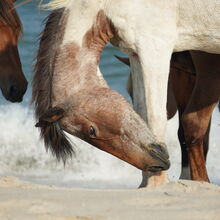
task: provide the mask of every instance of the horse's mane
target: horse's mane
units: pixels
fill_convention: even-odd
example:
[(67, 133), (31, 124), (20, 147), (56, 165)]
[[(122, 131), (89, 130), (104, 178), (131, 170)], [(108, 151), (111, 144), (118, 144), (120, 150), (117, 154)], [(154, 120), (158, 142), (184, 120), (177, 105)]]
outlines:
[[(52, 12), (48, 17), (45, 22), (46, 23), (45, 28), (40, 38), (40, 44), (37, 56), (36, 61), (34, 72), (34, 76), (32, 84), (33, 88), (32, 97), (32, 101), (35, 105), (35, 115), (38, 120), (44, 114), (52, 109), (52, 91), (54, 64), (57, 53), (57, 49), (62, 41), (64, 32), (63, 28), (66, 18), (64, 14), (64, 9), (57, 9)], [(51, 150), (53, 154), (55, 154), (58, 160), (62, 159), (65, 163), (67, 156), (72, 155), (73, 151), (72, 147), (64, 133), (61, 129), (58, 122), (51, 124), (41, 127), (41, 136), (44, 140), (46, 148)]]
[(63, 8), (64, 8), (73, 0), (51, 0), (49, 3), (45, 4), (42, 5), (43, 8), (51, 10), (55, 10)]
[(7, 25), (11, 26), (13, 31), (18, 35), (20, 35), (22, 31), (22, 27), (21, 22), (14, 6), (12, 2), (8, 0), (0, 0), (0, 19)]

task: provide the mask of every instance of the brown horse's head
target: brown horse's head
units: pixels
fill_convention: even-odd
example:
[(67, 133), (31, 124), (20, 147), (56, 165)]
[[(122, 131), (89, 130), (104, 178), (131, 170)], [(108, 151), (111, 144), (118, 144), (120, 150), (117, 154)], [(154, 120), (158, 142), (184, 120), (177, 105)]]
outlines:
[(19, 55), (17, 46), (19, 37), (22, 29), (20, 21), (15, 9), (13, 5), (13, 0), (1, 0), (0, 3), (0, 87), (5, 98), (10, 101), (14, 102), (18, 102), (22, 101), (22, 99), (27, 87), (27, 81), (24, 76), (22, 69)]
[[(44, 127), (44, 137), (48, 142), (50, 139), (56, 143), (51, 144), (52, 150), (58, 157), (62, 156), (62, 152), (64, 152), (64, 146), (61, 136), (56, 139), (57, 135), (53, 133), (49, 134), (49, 130), (54, 126), (55, 130), (58, 126), (62, 129), (75, 136), (76, 136), (98, 148), (118, 157), (142, 170), (157, 171), (165, 170), (169, 168), (169, 158), (164, 146), (155, 142), (146, 124), (134, 111), (130, 105), (120, 94), (109, 88), (95, 88), (92, 90), (83, 90), (69, 99), (69, 103), (64, 103), (55, 107), (40, 118), (40, 120), (37, 126)], [(63, 146), (58, 146), (59, 142)]]
[[(108, 87), (97, 67), (99, 59), (101, 48), (111, 36), (111, 31), (108, 22), (101, 11), (98, 15), (99, 22), (88, 30), (84, 37), (83, 45), (73, 42), (62, 45), (69, 11), (62, 8), (52, 11), (48, 18), (45, 29), (42, 35), (35, 68), (35, 74), (33, 80), (33, 101), (35, 105), (35, 113), (38, 123), (35, 125), (40, 128), (41, 135), (45, 143), (46, 148), (50, 150), (57, 158), (65, 161), (67, 157), (73, 155), (73, 149), (71, 144), (65, 134), (64, 131), (76, 136), (98, 148), (111, 154), (133, 165), (142, 170), (158, 171), (168, 169), (170, 164), (168, 154), (162, 144), (158, 143), (145, 123), (132, 108), (130, 104), (118, 93)], [(101, 32), (98, 27), (104, 28)]]

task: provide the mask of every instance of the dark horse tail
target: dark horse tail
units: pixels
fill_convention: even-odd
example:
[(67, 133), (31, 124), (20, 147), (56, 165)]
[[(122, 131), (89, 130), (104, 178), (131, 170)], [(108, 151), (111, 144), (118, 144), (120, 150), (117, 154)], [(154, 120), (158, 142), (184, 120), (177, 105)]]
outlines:
[(35, 106), (35, 115), (37, 120), (39, 120), (35, 127), (40, 127), (41, 136), (44, 141), (46, 149), (51, 150), (52, 154), (56, 156), (58, 160), (63, 160), (65, 164), (66, 158), (72, 156), (74, 152), (71, 143), (66, 135), (60, 126), (59, 121), (64, 115), (63, 109), (59, 108), (53, 107), (52, 102), (52, 90), (54, 66), (55, 59), (57, 55), (57, 50), (63, 37), (63, 31), (61, 31), (62, 27), (63, 27), (62, 23), (65, 22), (64, 9), (59, 9), (53, 11), (48, 17), (45, 22), (46, 24), (45, 28), (40, 38), (40, 44), (38, 52), (36, 59), (36, 63), (34, 71), (32, 97), (32, 101)]

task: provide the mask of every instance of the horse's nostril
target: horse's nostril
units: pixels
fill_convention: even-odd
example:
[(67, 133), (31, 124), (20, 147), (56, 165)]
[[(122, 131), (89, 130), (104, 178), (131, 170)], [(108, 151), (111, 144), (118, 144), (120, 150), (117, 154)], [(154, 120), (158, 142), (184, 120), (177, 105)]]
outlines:
[(149, 144), (147, 147), (148, 152), (155, 160), (156, 161), (155, 164), (148, 167), (148, 170), (154, 172), (158, 171), (167, 170), (170, 166), (169, 155), (166, 149), (166, 147), (161, 144), (157, 144), (151, 143), (153, 144)]
[(9, 93), (10, 97), (15, 98), (17, 97), (18, 93), (18, 87), (16, 85), (12, 85), (9, 90)]
[(154, 157), (159, 158), (163, 161), (167, 161), (169, 159), (169, 155), (167, 149), (166, 151), (166, 147), (161, 145), (152, 143), (153, 144), (150, 144), (147, 148), (149, 151), (150, 155)]

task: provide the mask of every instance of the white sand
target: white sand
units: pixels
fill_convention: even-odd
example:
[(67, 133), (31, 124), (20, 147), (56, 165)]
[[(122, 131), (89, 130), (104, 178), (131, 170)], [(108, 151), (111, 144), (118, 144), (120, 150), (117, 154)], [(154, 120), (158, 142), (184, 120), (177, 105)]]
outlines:
[(30, 220), (34, 219), (45, 220), (117, 220), (163, 220), (167, 219), (172, 220), (220, 220), (220, 187), (212, 184), (206, 183), (187, 181), (180, 181), (176, 183), (172, 182), (154, 189), (117, 190), (101, 190), (79, 189), (68, 189), (39, 185), (21, 181), (14, 177), (2, 177), (0, 180), (0, 219), (21, 220)]

